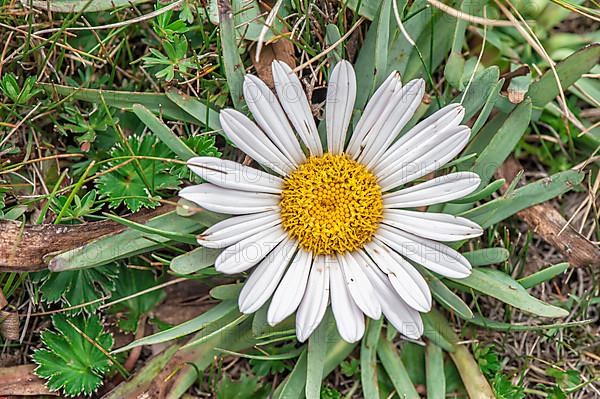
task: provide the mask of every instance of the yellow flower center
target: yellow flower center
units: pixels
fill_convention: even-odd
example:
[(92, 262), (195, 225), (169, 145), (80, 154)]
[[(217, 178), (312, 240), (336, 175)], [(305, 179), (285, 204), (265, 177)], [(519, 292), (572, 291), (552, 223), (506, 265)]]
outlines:
[(298, 239), (300, 247), (315, 254), (331, 254), (357, 250), (370, 240), (377, 230), (383, 215), (383, 204), (381, 190), (374, 175), (366, 167), (344, 155), (334, 155), (327, 153), (321, 157), (310, 157), (286, 178), (280, 202), (282, 223), (284, 228), (292, 238)]

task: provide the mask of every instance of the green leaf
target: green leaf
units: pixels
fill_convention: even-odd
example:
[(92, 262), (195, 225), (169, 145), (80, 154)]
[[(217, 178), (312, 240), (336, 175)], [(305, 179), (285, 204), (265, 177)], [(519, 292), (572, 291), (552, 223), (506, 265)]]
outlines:
[(390, 38), (390, 19), (392, 6), (391, 2), (396, 0), (382, 0), (378, 17), (377, 28), (377, 34), (375, 46), (374, 68), (375, 66), (374, 85), (377, 87), (385, 80), (387, 76), (388, 54)]
[[(160, 93), (138, 92), (104, 90), (90, 89), (43, 83), (36, 83), (50, 94), (56, 94), (62, 96), (67, 96), (74, 100), (79, 100), (97, 104), (102, 103), (102, 98), (106, 101), (107, 105), (124, 110), (131, 110), (134, 104), (141, 104), (156, 114), (159, 114), (166, 119), (197, 124), (204, 124), (206, 119), (197, 119), (181, 109), (168, 98), (167, 95)], [(213, 128), (210, 124), (208, 127)]]
[(460, 80), (463, 73), (465, 61), (461, 53), (456, 52), (452, 51), (450, 55), (446, 64), (444, 71), (444, 76), (450, 85), (455, 88), (459, 88), (460, 84)]
[[(155, 290), (142, 295), (135, 295), (140, 292), (156, 286), (161, 281), (155, 278), (154, 272), (147, 270), (141, 270), (125, 267), (120, 271), (116, 286), (115, 293), (111, 299), (114, 301), (131, 296), (133, 297), (118, 303), (112, 307), (112, 312), (117, 313), (125, 312), (119, 316), (117, 323), (120, 328), (124, 331), (134, 333), (137, 331), (139, 318), (150, 311), (165, 298), (166, 294), (164, 290)], [(88, 270), (96, 270), (94, 269), (85, 269)]]
[(243, 374), (236, 382), (228, 376), (225, 376), (218, 386), (216, 392), (216, 399), (239, 399), (254, 398), (258, 399), (263, 398), (267, 398), (269, 393), (269, 386), (261, 384), (259, 377), (253, 377)]
[(439, 279), (428, 272), (427, 280), (432, 294), (436, 301), (444, 307), (458, 314), (462, 318), (467, 320), (473, 318), (473, 313), (467, 304), (453, 292)]
[(218, 112), (212, 109), (196, 99), (184, 94), (177, 92), (174, 88), (166, 92), (166, 98), (184, 111), (188, 118), (192, 117), (194, 122), (191, 123), (197, 123), (199, 122), (211, 129), (217, 131), (221, 130)]
[(488, 197), (495, 192), (504, 185), (505, 181), (504, 179), (499, 179), (492, 182), (485, 187), (471, 194), (460, 199), (451, 201), (451, 203), (466, 204), (473, 203)]
[(543, 269), (517, 281), (526, 289), (528, 289), (540, 284), (553, 278), (558, 275), (563, 273), (569, 268), (569, 264), (567, 262), (563, 262)]
[(304, 391), (307, 372), (307, 353), (305, 350), (298, 359), (295, 366), (282, 383), (276, 389), (273, 394), (273, 399), (287, 399), (300, 398)]
[(198, 242), (193, 234), (175, 232), (168, 230), (160, 229), (145, 225), (140, 223), (134, 222), (128, 219), (114, 215), (106, 213), (104, 213), (104, 216), (111, 220), (124, 225), (132, 229), (145, 233), (152, 235), (158, 235), (173, 241), (194, 245)]
[[(499, 97), (500, 91), (504, 83), (504, 79), (502, 79), (489, 87), (489, 90), (486, 95), (484, 104), (476, 120), (473, 124), (471, 128), (471, 134), (476, 135), (483, 126), (487, 122), (488, 118), (492, 111)], [(498, 78), (496, 76), (496, 81)]]
[(427, 399), (445, 399), (446, 395), (446, 381), (444, 369), (444, 359), (442, 349), (433, 343), (429, 342), (426, 346), (425, 356), (426, 362), (426, 377)]
[(141, 137), (133, 135), (127, 138), (127, 144), (117, 143), (112, 150), (110, 154), (112, 158), (117, 158), (106, 163), (103, 171), (111, 171), (100, 176), (96, 181), (97, 188), (101, 195), (109, 200), (109, 207), (114, 208), (123, 204), (134, 213), (143, 207), (153, 208), (159, 204), (155, 196), (167, 196), (166, 190), (178, 189), (180, 182), (178, 177), (170, 173), (170, 164), (164, 161), (151, 159), (137, 158), (127, 163), (131, 156), (141, 156), (171, 159), (173, 154), (168, 147), (151, 134)]
[(110, 10), (114, 10), (118, 8), (149, 2), (150, 0), (76, 0), (21, 0), (22, 3), (28, 7), (55, 12), (67, 13), (88, 12), (94, 12)]
[(365, 398), (379, 398), (379, 388), (377, 374), (376, 351), (380, 337), (380, 333), (382, 327), (383, 317), (377, 320), (368, 319), (367, 329), (361, 343), (360, 359), (361, 363), (361, 379), (363, 394)]
[(75, 306), (90, 303), (84, 307), (66, 311), (67, 314), (74, 315), (84, 312), (91, 313), (101, 304), (100, 298), (107, 296), (115, 289), (115, 280), (118, 274), (118, 270), (115, 265), (109, 265), (92, 269), (60, 272), (56, 273), (51, 272), (43, 273), (40, 291), (42, 295), (42, 299), (48, 303), (62, 302), (67, 307)]
[(380, 0), (344, 0), (341, 2), (345, 3), (345, 6), (349, 8), (353, 11), (366, 18), (369, 20), (373, 20), (377, 16), (380, 4)]
[[(132, 229), (127, 229), (120, 233), (100, 238), (82, 246), (62, 253), (50, 260), (49, 265), (50, 270), (55, 271), (82, 269), (103, 265), (113, 261), (147, 252), (153, 249), (160, 248), (164, 243), (168, 243), (169, 239), (159, 235), (151, 235)], [(171, 211), (152, 219), (146, 223), (147, 226), (161, 230), (167, 230), (176, 225), (179, 233), (194, 233), (221, 220), (222, 216), (206, 211), (201, 212), (189, 217), (178, 216), (175, 211)]]
[(550, 305), (532, 296), (518, 283), (505, 273), (494, 269), (480, 269), (473, 269), (470, 276), (462, 279), (450, 279), (460, 286), (469, 288), (493, 297), (501, 301), (524, 311), (537, 315), (545, 317), (564, 317), (569, 314), (566, 310)]
[(482, 183), (487, 183), (493, 175), (493, 174), (502, 164), (517, 144), (528, 127), (531, 117), (531, 101), (528, 99), (518, 105), (507, 117), (476, 159), (471, 171), (476, 173), (480, 176)]
[(459, 339), (451, 325), (438, 310), (434, 308), (430, 312), (421, 314), (422, 319), (425, 327), (424, 334), (428, 339), (445, 350), (451, 352), (455, 350), (455, 346)]
[(250, 315), (244, 314), (240, 314), (238, 310), (227, 314), (220, 319), (213, 322), (210, 329), (204, 328), (191, 340), (182, 347), (182, 349), (190, 348), (192, 347), (201, 345), (217, 336), (224, 335), (229, 330), (243, 323)]
[(377, 347), (377, 353), (381, 362), (393, 385), (399, 397), (407, 399), (419, 399), (420, 397), (415, 388), (399, 355), (394, 347), (392, 342), (387, 340), (379, 340)]
[[(597, 64), (600, 57), (600, 43), (594, 43), (584, 47), (557, 64), (555, 68), (559, 78), (563, 90), (565, 90), (579, 79), (584, 74), (590, 71)], [(559, 95), (559, 89), (553, 71), (549, 68), (540, 79), (531, 84), (528, 93), (532, 100), (533, 105), (537, 107), (543, 107)]]
[(332, 322), (331, 312), (328, 310), (325, 316), (317, 328), (309, 338), (307, 353), (307, 369), (305, 393), (307, 399), (320, 399), (321, 384), (327, 348), (327, 340), (330, 338), (327, 332), (328, 328)]
[(173, 272), (180, 274), (190, 274), (214, 265), (214, 263), (217, 257), (221, 252), (221, 250), (203, 247), (199, 247), (185, 254), (176, 257), (171, 260), (170, 267)]
[(509, 194), (486, 203), (478, 207), (465, 212), (461, 215), (474, 221), (484, 228), (484, 229), (509, 217), (526, 208), (546, 201), (571, 190), (583, 180), (584, 173), (573, 170), (568, 170), (537, 181), (513, 191)]
[(475, 315), (472, 319), (466, 320), (470, 323), (488, 329), (510, 332), (527, 331), (540, 331), (564, 328), (579, 327), (593, 323), (593, 320), (586, 320), (563, 323), (543, 324), (532, 325), (509, 323), (488, 319), (480, 315)]
[(186, 161), (196, 155), (179, 137), (149, 110), (141, 104), (134, 104), (132, 110), (148, 128), (174, 153), (182, 160)]
[(212, 328), (213, 323), (220, 321), (230, 315), (234, 314), (238, 315), (236, 301), (224, 301), (200, 315), (192, 319), (166, 330), (145, 337), (132, 342), (129, 344), (114, 351), (114, 353), (118, 353), (126, 351), (138, 346), (151, 345), (170, 341), (207, 328)]
[(510, 255), (509, 251), (504, 248), (495, 247), (497, 248), (489, 248), (481, 249), (469, 252), (461, 253), (469, 262), (473, 267), (502, 263), (508, 259)]
[(495, 397), (493, 392), (490, 386), (477, 363), (466, 346), (456, 344), (453, 352), (450, 352), (449, 354), (457, 368), (468, 395), (469, 398), (477, 398), (486, 399)]
[(237, 299), (241, 290), (243, 286), (243, 283), (239, 283), (237, 284), (230, 284), (218, 286), (211, 289), (209, 293), (211, 297), (221, 300)]
[[(32, 358), (39, 365), (35, 370), (36, 375), (47, 380), (47, 386), (52, 390), (61, 390), (66, 396), (75, 396), (81, 394), (91, 395), (102, 385), (104, 374), (110, 370), (110, 362), (108, 358), (98, 347), (102, 348), (106, 351), (110, 350), (113, 344), (112, 335), (104, 331), (98, 316), (91, 316), (87, 319), (81, 316), (69, 317), (63, 314), (57, 314), (52, 317), (52, 323), (56, 332), (46, 330), (42, 332), (41, 338), (45, 348), (34, 351)], [(94, 344), (89, 341), (68, 323), (73, 324), (90, 339), (96, 343)]]
[(242, 90), (245, 70), (239, 52), (235, 31), (232, 9), (226, 9), (231, 6), (229, 2), (223, 1), (217, 1), (217, 5), (219, 13), (221, 44), (223, 52), (223, 60), (225, 69), (225, 73), (230, 93), (235, 109), (241, 111), (244, 103), (244, 99)]

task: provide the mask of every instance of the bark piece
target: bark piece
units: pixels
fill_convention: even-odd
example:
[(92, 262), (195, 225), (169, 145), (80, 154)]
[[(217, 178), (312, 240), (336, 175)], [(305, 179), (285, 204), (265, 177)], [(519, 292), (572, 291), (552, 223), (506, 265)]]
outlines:
[(21, 396), (58, 395), (50, 391), (45, 385), (45, 381), (34, 374), (33, 372), (36, 367), (33, 363), (24, 365), (12, 367), (0, 368), (0, 395), (4, 395), (8, 396), (13, 395)]
[[(535, 233), (545, 241), (556, 248), (559, 252), (565, 256), (570, 264), (577, 267), (592, 266), (600, 266), (600, 249), (577, 231), (570, 225), (564, 228), (567, 222), (557, 209), (551, 203), (542, 203), (523, 210), (517, 213), (517, 216), (525, 222), (530, 228)], [(512, 181), (523, 168), (521, 164), (515, 158), (511, 157), (507, 159), (498, 172), (498, 177), (506, 179), (507, 183), (502, 190), (506, 190), (508, 183)]]
[[(111, 221), (90, 222), (78, 225), (23, 225), (18, 221), (0, 220), (0, 271), (11, 272), (37, 271), (47, 267), (47, 256), (75, 248), (83, 245), (94, 239), (123, 231), (126, 227), (121, 224)], [(174, 209), (172, 205), (163, 205), (156, 209), (137, 213), (128, 217), (132, 221), (143, 223), (152, 218), (165, 213)]]

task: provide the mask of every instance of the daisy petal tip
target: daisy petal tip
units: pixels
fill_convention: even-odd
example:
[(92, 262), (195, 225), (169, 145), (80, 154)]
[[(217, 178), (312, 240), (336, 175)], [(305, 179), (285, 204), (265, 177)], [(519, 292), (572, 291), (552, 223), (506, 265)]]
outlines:
[(296, 336), (298, 341), (301, 343), (305, 342), (308, 338), (309, 338), (310, 334), (301, 333), (303, 332), (297, 327), (296, 332)]

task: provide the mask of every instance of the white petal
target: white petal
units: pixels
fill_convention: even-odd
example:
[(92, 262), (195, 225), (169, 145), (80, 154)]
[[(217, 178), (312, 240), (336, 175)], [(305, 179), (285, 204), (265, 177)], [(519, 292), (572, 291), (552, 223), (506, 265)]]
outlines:
[(479, 225), (472, 221), (462, 217), (441, 213), (424, 212), (401, 210), (385, 210), (383, 223), (425, 238), (441, 241), (458, 241), (464, 239), (472, 238), (480, 235), (484, 232)]
[(231, 217), (215, 224), (198, 236), (198, 243), (203, 246), (210, 248), (224, 248), (234, 244), (248, 237), (250, 237), (263, 231), (268, 228), (275, 226), (281, 223), (279, 212), (273, 211), (267, 211), (267, 212)]
[(323, 149), (311, 109), (303, 88), (298, 78), (288, 65), (280, 61), (275, 60), (272, 64), (272, 70), (275, 87), (279, 100), (289, 119), (301, 139), (308, 149), (311, 155), (315, 156), (319, 156), (323, 155)]
[(267, 256), (287, 235), (280, 225), (266, 229), (260, 233), (249, 237), (227, 248), (218, 256), (215, 262), (215, 268), (218, 272), (226, 274), (233, 274), (240, 273), (247, 270), (257, 264)]
[(271, 297), (283, 275), (289, 262), (294, 255), (297, 247), (297, 242), (286, 238), (265, 258), (261, 262), (252, 273), (244, 285), (240, 293), (238, 300), (238, 304), (241, 312), (246, 314), (255, 312)]
[(459, 278), (467, 277), (471, 272), (471, 266), (467, 259), (455, 250), (441, 243), (414, 235), (385, 225), (381, 225), (377, 233), (377, 238), (402, 255), (427, 268), (446, 277)]
[(411, 119), (422, 100), (425, 90), (425, 84), (423, 79), (417, 79), (409, 82), (394, 95), (385, 110), (383, 111), (378, 123), (366, 138), (366, 146), (359, 158), (359, 162), (363, 163), (370, 169), (378, 161), (398, 135), (407, 122)]
[(245, 153), (262, 165), (272, 170), (281, 175), (287, 175), (294, 167), (290, 160), (284, 155), (277, 148), (269, 139), (253, 122), (240, 112), (232, 109), (225, 109), (220, 112), (220, 122), (223, 129), (227, 136)]
[(368, 256), (360, 251), (363, 261), (367, 266), (365, 270), (374, 287), (382, 308), (382, 312), (391, 324), (404, 336), (414, 339), (418, 339), (423, 334), (424, 328), (419, 312), (410, 307), (405, 303), (394, 289), (389, 281)]
[(214, 212), (228, 214), (242, 214), (257, 213), (272, 210), (278, 210), (279, 206), (280, 196), (271, 194), (232, 190), (224, 188), (208, 183), (186, 187), (179, 192), (179, 196), (195, 203), (201, 207)]
[(383, 194), (383, 200), (384, 208), (408, 208), (424, 206), (446, 202), (461, 198), (470, 194), (476, 190), (479, 186), (481, 181), (477, 174), (470, 172), (455, 172), (432, 179), (426, 182), (417, 184), (411, 187), (402, 189), (391, 193)]
[[(328, 263), (330, 271), (330, 285), (331, 305), (333, 314), (336, 321), (337, 329), (341, 337), (346, 341), (351, 343), (356, 342), (362, 338), (365, 330), (365, 323), (363, 313), (353, 300), (348, 290), (345, 277), (338, 262), (332, 258), (332, 262)], [(377, 300), (373, 297), (372, 300)]]
[(283, 154), (296, 165), (302, 163), (306, 158), (278, 100), (264, 82), (255, 76), (251, 75), (246, 75), (243, 86), (244, 97), (249, 108), (258, 124)]
[(267, 321), (272, 326), (282, 321), (296, 311), (304, 295), (306, 289), (308, 278), (312, 263), (312, 254), (300, 248), (277, 289), (270, 304), (267, 315)]
[(431, 309), (432, 301), (431, 293), (428, 284), (420, 273), (408, 262), (395, 252), (378, 240), (373, 240), (365, 245), (364, 249), (382, 271), (387, 275), (390, 282), (396, 291), (407, 304), (418, 311), (427, 312)]
[(458, 126), (464, 118), (465, 110), (460, 104), (453, 103), (437, 111), (416, 125), (403, 135), (388, 149), (385, 152), (381, 158), (375, 162), (373, 170), (378, 174), (390, 169), (393, 163), (404, 156), (416, 147), (419, 147), (430, 140), (437, 140), (443, 132)]
[(244, 191), (257, 192), (261, 192), (277, 194), (281, 193), (283, 181), (280, 177), (228, 160), (212, 157), (193, 157), (187, 161), (187, 166), (196, 174), (211, 183), (226, 188)]
[(394, 167), (397, 171), (381, 179), (379, 183), (384, 192), (419, 178), (440, 168), (461, 152), (468, 142), (470, 134), (470, 129), (465, 126), (460, 126), (444, 133), (446, 136), (443, 140), (436, 142), (431, 141), (417, 148), (413, 152), (397, 162)]
[(326, 119), (326, 124), (328, 147), (329, 152), (336, 154), (341, 154), (344, 149), (346, 134), (351, 118), (356, 95), (356, 77), (352, 65), (347, 61), (341, 59), (335, 66), (331, 74), (328, 85), (325, 115)]
[(338, 260), (341, 266), (341, 269), (345, 277), (349, 292), (357, 306), (369, 317), (376, 320), (381, 317), (381, 308), (379, 302), (375, 299), (375, 295), (373, 287), (362, 269), (361, 265), (351, 253), (346, 253), (342, 255), (338, 255)]
[(401, 85), (400, 75), (397, 71), (393, 71), (372, 96), (366, 106), (361, 117), (358, 122), (349, 141), (346, 151), (353, 159), (357, 159), (366, 144), (365, 137), (379, 120), (383, 110), (390, 101), (392, 95)]
[(304, 342), (319, 325), (326, 311), (329, 299), (329, 269), (325, 264), (325, 256), (317, 255), (314, 260), (310, 273), (306, 290), (303, 298), (299, 306), (296, 316), (296, 334), (299, 341)]

